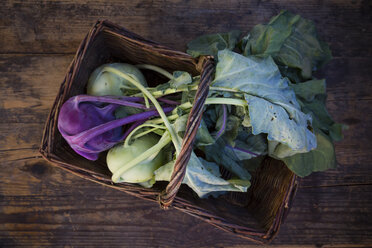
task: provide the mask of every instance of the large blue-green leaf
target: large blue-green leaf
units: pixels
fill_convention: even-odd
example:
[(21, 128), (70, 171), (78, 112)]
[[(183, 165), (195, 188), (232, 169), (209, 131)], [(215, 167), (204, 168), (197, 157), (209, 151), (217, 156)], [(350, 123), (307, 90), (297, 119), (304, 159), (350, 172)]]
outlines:
[(318, 95), (322, 94), (326, 94), (326, 84), (324, 79), (319, 80), (313, 79), (315, 80), (310, 80), (302, 83), (292, 84), (290, 83), (291, 88), (293, 89), (297, 97), (299, 97), (309, 102), (314, 100), (315, 96)]
[(218, 57), (219, 61), (216, 67), (216, 75), (211, 85), (225, 88), (238, 90), (245, 93), (245, 98), (248, 104), (250, 122), (253, 134), (268, 133), (268, 140), (277, 141), (290, 147), (293, 151), (302, 152), (310, 151), (316, 147), (316, 138), (309, 127), (311, 124), (311, 116), (302, 112), (296, 99), (294, 91), (288, 86), (289, 80), (282, 77), (278, 68), (271, 57), (264, 58), (246, 57), (227, 50), (223, 50), (218, 53)]
[(313, 127), (321, 130), (335, 141), (340, 141), (343, 137), (342, 131), (347, 127), (342, 124), (334, 122), (334, 121), (328, 112), (326, 108), (326, 95), (317, 95), (312, 102), (308, 102), (299, 100), (303, 111), (304, 112), (312, 115), (313, 119)]
[(316, 135), (318, 144), (317, 148), (307, 153), (301, 153), (288, 157), (282, 159), (289, 169), (290, 169), (297, 175), (303, 177), (317, 171), (323, 171), (331, 168), (335, 168), (337, 166), (335, 156), (335, 152), (332, 141), (326, 135), (321, 132), (317, 132)]
[(193, 40), (187, 44), (188, 50), (187, 48), (187, 53), (194, 57), (197, 57), (201, 55), (211, 55), (216, 56), (219, 50), (230, 49), (228, 50), (233, 50), (240, 36), (241, 32), (237, 30), (233, 30), (233, 31), (226, 33), (209, 34), (201, 36)]
[(313, 128), (319, 129), (329, 136), (332, 140), (337, 141), (341, 140), (343, 137), (342, 132), (346, 127), (345, 125), (337, 123), (331, 117), (326, 108), (326, 90), (325, 79), (321, 80), (311, 80), (301, 83), (293, 84), (289, 84), (294, 90), (301, 108), (304, 113), (311, 114), (313, 122), (312, 123)]
[(224, 167), (240, 179), (248, 180), (252, 177), (249, 172), (243, 168), (243, 165), (239, 163), (239, 159), (235, 153), (235, 151), (223, 138), (219, 138), (216, 142), (211, 145), (205, 147), (204, 152), (208, 161), (213, 161), (218, 164)]
[(176, 89), (187, 86), (187, 85), (192, 83), (192, 81), (193, 81), (191, 76), (188, 72), (180, 71), (174, 71), (173, 74), (173, 80), (172, 78), (169, 82), (171, 88), (175, 88)]
[(291, 13), (287, 11), (283, 11), (278, 15), (273, 17), (267, 25), (256, 25), (247, 36), (243, 38), (242, 47), (244, 55), (256, 55), (264, 57), (271, 55), (278, 64), (283, 65), (282, 70), (285, 76), (289, 77), (296, 82), (312, 78), (312, 72), (331, 59), (331, 54), (328, 45), (319, 40), (313, 22)]
[[(218, 165), (212, 162), (209, 162), (197, 157), (193, 152), (187, 166), (185, 175), (183, 183), (188, 185), (193, 191), (197, 193), (200, 198), (205, 197), (211, 194), (216, 192), (235, 191), (242, 192), (246, 192), (250, 184), (249, 180), (235, 180), (229, 181), (222, 179), (220, 174)], [(161, 167), (155, 171), (155, 181), (169, 181), (174, 167), (174, 161), (172, 161), (167, 164)]]
[(234, 153), (238, 158), (240, 160), (246, 160), (259, 156), (266, 155), (267, 153), (267, 146), (268, 148), (267, 142), (266, 135), (263, 134), (255, 135), (252, 134), (251, 128), (241, 127), (240, 127), (235, 144), (231, 149), (233, 149)]

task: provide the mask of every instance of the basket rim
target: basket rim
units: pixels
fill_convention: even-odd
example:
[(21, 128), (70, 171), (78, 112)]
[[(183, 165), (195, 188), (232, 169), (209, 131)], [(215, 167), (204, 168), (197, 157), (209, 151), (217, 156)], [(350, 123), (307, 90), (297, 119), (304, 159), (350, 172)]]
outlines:
[[(66, 75), (60, 87), (45, 124), (43, 134), (39, 151), (44, 159), (56, 166), (62, 169), (80, 177), (118, 190), (137, 197), (154, 202), (158, 202), (157, 196), (160, 192), (154, 189), (147, 189), (137, 186), (131, 186), (127, 184), (115, 184), (109, 180), (89, 171), (77, 167), (71, 164), (65, 162), (60, 158), (52, 153), (49, 146), (51, 142), (51, 135), (55, 132), (56, 124), (56, 116), (62, 100), (68, 91), (66, 83), (72, 80), (76, 74), (76, 69), (89, 48), (90, 42), (94, 36), (101, 32), (111, 32), (133, 42), (140, 44), (144, 49), (148, 49), (152, 52), (158, 52), (161, 56), (170, 57), (170, 53), (177, 55), (179, 59), (189, 61), (195, 66), (196, 70), (201, 71), (201, 64), (196, 59), (185, 53), (160, 45), (153, 41), (145, 39), (138, 35), (129, 31), (122, 27), (107, 20), (98, 20), (93, 26), (80, 44), (74, 57), (67, 70)], [(213, 214), (207, 210), (197, 206), (180, 197), (176, 196), (173, 203), (172, 207), (209, 223), (218, 228), (254, 242), (262, 244), (271, 242), (278, 233), (280, 227), (287, 215), (292, 204), (297, 189), (298, 183), (297, 176), (292, 174), (291, 182), (288, 186), (283, 200), (275, 216), (273, 223), (266, 232), (262, 232), (236, 224), (232, 224), (224, 219)], [(138, 189), (141, 193), (135, 191)]]
[[(283, 223), (288, 214), (293, 202), (298, 186), (298, 178), (294, 175), (288, 188), (285, 199), (281, 204), (274, 221), (269, 230), (265, 232), (260, 232), (254, 229), (235, 224), (231, 224), (223, 218), (217, 216), (202, 208), (196, 206), (181, 197), (176, 196), (174, 201), (171, 207), (204, 221), (224, 231), (235, 234), (235, 235), (259, 244), (268, 244), (278, 235), (281, 224)], [(104, 186), (112, 188), (138, 198), (156, 203), (158, 203), (158, 198), (157, 198), (159, 191), (152, 189), (146, 189), (123, 183), (116, 184), (110, 181), (86, 172), (82, 170), (78, 170), (74, 168), (70, 168), (69, 165), (61, 161), (46, 157), (44, 153), (41, 153), (43, 158), (53, 165), (81, 178), (97, 183)], [(136, 188), (140, 190), (140, 192), (136, 192)]]

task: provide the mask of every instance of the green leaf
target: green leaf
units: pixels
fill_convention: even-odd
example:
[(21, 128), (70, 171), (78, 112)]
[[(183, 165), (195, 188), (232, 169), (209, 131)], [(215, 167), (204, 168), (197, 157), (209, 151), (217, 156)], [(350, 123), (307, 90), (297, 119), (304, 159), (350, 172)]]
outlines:
[(208, 161), (213, 161), (217, 163), (241, 179), (250, 180), (251, 176), (247, 170), (243, 168), (243, 167), (239, 162), (239, 158), (235, 155), (234, 149), (230, 148), (225, 140), (221, 136), (215, 143), (204, 148), (204, 152)]
[(335, 123), (331, 116), (329, 114), (326, 108), (326, 86), (324, 78), (323, 80), (311, 80), (301, 83), (293, 84), (289, 84), (295, 92), (302, 110), (304, 113), (311, 114), (313, 120), (312, 124), (313, 128), (316, 128), (321, 130), (335, 141), (340, 141), (343, 137), (342, 132), (346, 127), (344, 124)]
[(316, 95), (325, 94), (326, 94), (326, 87), (325, 80), (323, 79), (321, 80), (312, 80), (301, 83), (293, 84), (290, 83), (291, 88), (293, 89), (297, 97), (299, 97), (307, 101), (313, 101)]
[(245, 187), (249, 188), (251, 184), (250, 181), (246, 180), (236, 179), (228, 179), (230, 180), (226, 180), (230, 183), (237, 186), (239, 185), (240, 187), (245, 188)]
[[(196, 146), (196, 147), (209, 145), (214, 143), (215, 141), (214, 139), (209, 132), (208, 128), (203, 119), (202, 120), (195, 138), (195, 141), (194, 146)], [(180, 137), (183, 137), (186, 129), (187, 120), (188, 118), (188, 114), (186, 115), (181, 116), (174, 121), (174, 126), (175, 130)]]
[(331, 127), (329, 129), (329, 135), (333, 141), (340, 141), (344, 138), (343, 133), (343, 131), (348, 129), (348, 126), (344, 124), (338, 123), (333, 123)]
[(171, 160), (173, 161), (171, 161), (160, 167), (154, 172), (155, 176), (155, 180), (158, 181), (170, 181), (171, 176), (173, 171), (175, 161)]
[[(312, 72), (323, 65), (331, 59), (331, 54), (328, 45), (319, 40), (316, 31), (315, 26), (312, 21), (303, 18), (298, 15), (295, 15), (287, 11), (283, 11), (278, 15), (273, 17), (267, 25), (257, 25), (252, 30), (242, 41), (242, 48), (244, 56), (251, 55), (255, 55), (265, 57), (272, 56), (277, 63), (283, 66), (283, 74), (289, 77), (296, 82), (312, 78)], [(290, 68), (295, 70), (286, 70)]]
[(294, 154), (308, 152), (306, 149), (298, 150), (295, 151), (288, 146), (288, 145), (280, 143), (276, 141), (270, 141), (269, 139), (268, 144), (268, 152), (269, 156), (274, 158), (279, 159), (284, 158), (289, 156), (293, 156)]
[(288, 157), (282, 159), (289, 169), (293, 171), (297, 175), (301, 177), (305, 177), (313, 172), (322, 171), (332, 168), (336, 168), (337, 167), (335, 156), (335, 152), (332, 141), (324, 134), (321, 132), (317, 132), (316, 135), (318, 144), (317, 148), (307, 153), (301, 153)]
[(229, 145), (225, 138), (226, 138), (226, 134), (220, 138), (213, 144), (204, 148), (204, 152), (208, 161), (213, 161), (217, 163), (226, 169), (239, 178), (247, 180), (251, 177), (248, 170), (257, 167), (261, 163), (262, 159), (254, 159), (252, 158), (262, 157), (267, 154), (267, 144), (266, 135), (261, 134), (259, 135), (253, 135), (251, 131), (247, 128), (240, 127), (235, 141), (234, 139), (234, 146)]
[(302, 107), (303, 112), (307, 113), (312, 115), (313, 123), (313, 127), (319, 129), (329, 136), (335, 141), (340, 141), (343, 137), (342, 131), (347, 127), (343, 124), (335, 123), (329, 114), (326, 108), (326, 95), (318, 95), (314, 97), (313, 102), (308, 102), (299, 100)]
[(208, 129), (212, 131), (216, 130), (216, 126), (218, 121), (218, 119), (223, 118), (221, 117), (223, 112), (222, 110), (222, 106), (220, 105), (208, 105), (210, 106), (206, 106), (206, 109), (203, 114), (203, 117), (202, 117), (206, 124)]
[(188, 118), (188, 114), (186, 114), (181, 116), (176, 119), (173, 125), (176, 132), (180, 137), (183, 137), (184, 133), (186, 129), (187, 120)]
[(176, 71), (172, 73), (174, 78), (169, 81), (170, 87), (173, 88), (178, 89), (182, 87), (184, 87), (193, 82), (191, 75), (187, 72), (181, 71)]
[(316, 147), (316, 137), (308, 127), (311, 123), (311, 115), (306, 114), (301, 111), (300, 106), (296, 99), (294, 91), (288, 85), (289, 81), (281, 76), (278, 68), (271, 57), (261, 59), (254, 57), (246, 57), (230, 51), (225, 50), (219, 52), (218, 56), (219, 60), (216, 67), (216, 73), (215, 78), (211, 85), (215, 86), (238, 90), (244, 93), (248, 105), (250, 121), (253, 134), (268, 133), (268, 140), (278, 141), (288, 146), (293, 150), (298, 152), (309, 151)]
[(239, 132), (235, 141), (234, 152), (236, 156), (237, 156), (239, 160), (246, 160), (259, 156), (268, 154), (267, 153), (267, 139), (266, 135), (263, 134), (255, 135), (252, 134), (251, 128), (240, 127)]
[(156, 91), (160, 91), (164, 92), (168, 89), (171, 88), (170, 83), (168, 82), (166, 83), (160, 84), (155, 87)]
[(215, 140), (210, 133), (208, 129), (206, 124), (203, 119), (202, 119), (201, 123), (197, 132), (195, 139), (195, 145), (196, 147), (205, 146), (212, 144), (216, 141)]
[(215, 124), (214, 131), (215, 129), (214, 135), (217, 139), (218, 138), (216, 134), (218, 131), (222, 130), (222, 132), (220, 136), (226, 131), (227, 120), (229, 116), (227, 106), (225, 105), (215, 105), (215, 108), (217, 120), (216, 119)]
[[(249, 180), (238, 180), (229, 182), (225, 180), (220, 177), (219, 168), (217, 164), (203, 160), (204, 159), (199, 158), (192, 152), (191, 156), (186, 169), (185, 177), (183, 183), (188, 185), (193, 191), (197, 193), (200, 198), (208, 197), (207, 196), (216, 192), (234, 191), (241, 192), (246, 192), (250, 184)], [(155, 173), (155, 181), (169, 181), (174, 167), (174, 160), (156, 170)]]
[(233, 115), (229, 115), (227, 119), (226, 125), (224, 133), (224, 139), (227, 143), (228, 144), (232, 146), (234, 145), (234, 141), (236, 138), (238, 134), (239, 127), (241, 124), (242, 120), (239, 118)]
[(234, 49), (238, 40), (240, 36), (241, 32), (237, 30), (232, 31), (227, 33), (213, 34), (204, 35), (197, 38), (193, 40), (187, 44), (188, 50), (187, 48), (187, 53), (194, 57), (197, 57), (201, 55), (209, 55), (216, 56), (219, 50), (229, 49), (230, 50)]
[(233, 145), (235, 140), (238, 133), (238, 129), (242, 122), (241, 118), (233, 114), (233, 111), (235, 111), (235, 107), (227, 105), (211, 105), (206, 110), (203, 115), (203, 119), (205, 122), (207, 127), (210, 131), (211, 135), (216, 139), (217, 139), (223, 135), (225, 140), (228, 144)]

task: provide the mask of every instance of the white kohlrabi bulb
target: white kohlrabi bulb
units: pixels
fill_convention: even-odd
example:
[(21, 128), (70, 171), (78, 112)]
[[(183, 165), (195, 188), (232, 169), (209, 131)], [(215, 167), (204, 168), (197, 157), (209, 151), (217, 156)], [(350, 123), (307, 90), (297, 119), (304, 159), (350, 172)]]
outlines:
[[(107, 155), (107, 164), (109, 169), (113, 174), (117, 171), (122, 167), (135, 158), (139, 156), (147, 150), (157, 144), (159, 140), (159, 136), (152, 134), (148, 134), (135, 140), (132, 144), (125, 146), (122, 144), (116, 146), (110, 149)], [(153, 178), (155, 170), (162, 166), (164, 161), (164, 155), (162, 151), (158, 152), (160, 153), (155, 154), (144, 161), (127, 170), (121, 174), (119, 182), (138, 183), (145, 182)]]
[(123, 91), (127, 88), (135, 88), (131, 83), (126, 80), (110, 72), (105, 71), (105, 68), (110, 67), (118, 70), (130, 76), (147, 88), (147, 83), (145, 78), (139, 69), (132, 65), (124, 63), (113, 63), (111, 64), (105, 64), (95, 69), (91, 75), (88, 81), (87, 90), (87, 95), (102, 96), (108, 95), (119, 96), (124, 95)]

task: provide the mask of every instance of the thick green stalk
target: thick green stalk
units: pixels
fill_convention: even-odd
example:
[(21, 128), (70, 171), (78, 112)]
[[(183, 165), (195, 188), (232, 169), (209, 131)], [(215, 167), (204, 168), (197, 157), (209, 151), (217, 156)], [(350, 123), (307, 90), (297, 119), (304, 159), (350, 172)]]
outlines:
[[(153, 127), (155, 128), (152, 128), (148, 130), (142, 132), (134, 136), (135, 139), (139, 138), (145, 135), (153, 132), (161, 128)], [(162, 129), (166, 129), (164, 126)]]
[[(145, 123), (155, 124), (159, 124), (163, 123), (163, 120), (160, 118), (156, 118), (158, 119), (154, 119), (146, 121)], [(180, 116), (177, 114), (173, 114), (168, 116), (167, 117), (169, 121), (171, 121), (175, 120)]]
[[(149, 91), (151, 91), (151, 94), (156, 97), (159, 97), (167, 95), (185, 91), (189, 91), (189, 90), (193, 91), (198, 89), (198, 85), (196, 85), (191, 88), (185, 88), (177, 89), (171, 88), (164, 90), (166, 91), (160, 90), (155, 90), (155, 88), (148, 88)], [(209, 89), (212, 91), (220, 91), (238, 93), (243, 93), (238, 90), (220, 87), (215, 87), (211, 86)], [(142, 96), (142, 93), (137, 93), (139, 94), (132, 95), (135, 96)], [(152, 91), (153, 90), (155, 91)]]
[[(172, 111), (172, 115), (167, 116), (168, 120), (171, 121), (176, 119), (180, 116), (177, 113), (177, 108), (182, 108), (180, 109), (186, 110), (190, 109), (192, 106), (193, 105), (189, 102), (187, 102), (180, 105), (175, 109)], [(145, 123), (159, 124), (163, 122), (161, 118), (156, 118), (158, 119), (154, 119), (146, 121)]]
[(143, 92), (143, 94), (147, 96), (154, 105), (168, 130), (171, 136), (172, 141), (175, 147), (177, 157), (180, 152), (181, 146), (181, 142), (176, 134), (176, 133), (171, 125), (168, 120), (162, 108), (159, 103), (151, 93), (140, 83), (128, 75), (116, 69), (109, 67), (105, 67), (106, 71), (111, 72), (127, 80), (132, 84)]
[[(171, 88), (167, 89), (164, 91), (160, 90), (156, 91), (150, 91), (154, 89), (155, 88), (151, 88), (149, 89), (148, 89), (154, 97), (159, 97), (175, 93), (180, 92), (187, 90), (188, 89), (175, 89)], [(136, 97), (141, 96), (144, 94), (142, 93), (138, 93), (130, 96), (134, 96)]]
[(144, 95), (144, 99), (146, 108), (150, 108), (150, 106), (148, 98), (145, 96)]
[(130, 140), (133, 135), (140, 129), (144, 127), (156, 127), (157, 129), (162, 128), (160, 129), (165, 129), (165, 127), (163, 126), (158, 125), (149, 123), (145, 123), (141, 125), (140, 125), (133, 130), (127, 137), (125, 140), (124, 145), (124, 147), (128, 147), (129, 145)]
[[(231, 98), (207, 98), (205, 103), (206, 105), (213, 104), (219, 104), (223, 105), (223, 104), (240, 106), (244, 107), (248, 105), (247, 104), (244, 100)], [(173, 114), (168, 116), (168, 120), (171, 121), (176, 119), (179, 117), (175, 108), (172, 112), (172, 113)], [(192, 109), (191, 108), (192, 106), (190, 102), (187, 102), (178, 106), (179, 107), (184, 110)], [(156, 118), (158, 119), (154, 119), (146, 121), (145, 123), (159, 124), (163, 122), (161, 118)]]
[(240, 106), (244, 107), (247, 106), (247, 102), (241, 99), (227, 98), (219, 98), (215, 97), (217, 98), (207, 98), (205, 102), (206, 105), (215, 104), (220, 104), (233, 105)]
[(141, 69), (146, 69), (155, 71), (164, 76), (170, 79), (173, 79), (174, 78), (172, 74), (171, 74), (167, 71), (159, 67), (153, 65), (143, 64), (134, 65), (138, 68)]
[(186, 102), (180, 105), (176, 108), (173, 110), (172, 109), (172, 114), (176, 114), (177, 113), (177, 109), (179, 109), (186, 110), (191, 108), (192, 106), (193, 105), (189, 102)]
[(223, 91), (228, 92), (241, 93), (239, 90), (226, 88), (220, 87), (216, 87), (210, 86), (210, 88), (208, 89), (215, 91)]

